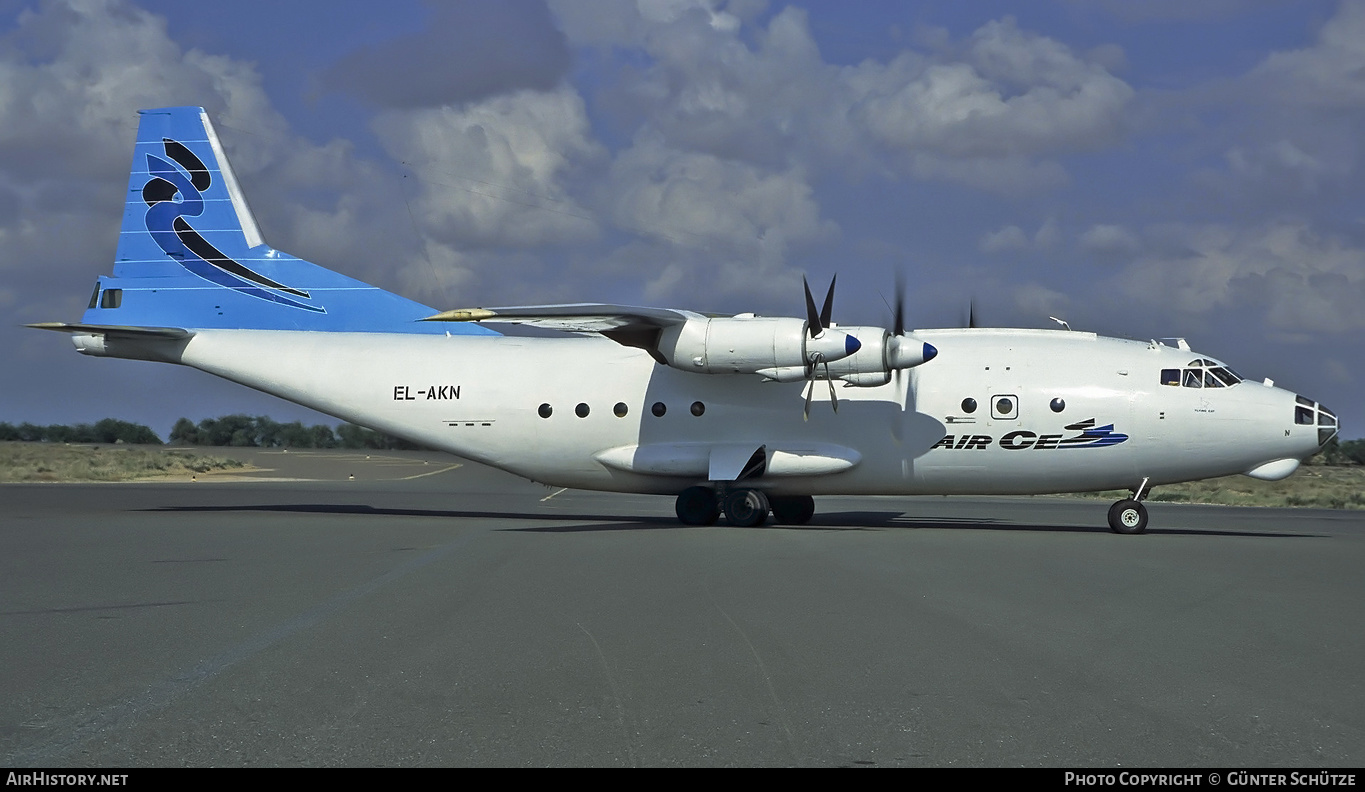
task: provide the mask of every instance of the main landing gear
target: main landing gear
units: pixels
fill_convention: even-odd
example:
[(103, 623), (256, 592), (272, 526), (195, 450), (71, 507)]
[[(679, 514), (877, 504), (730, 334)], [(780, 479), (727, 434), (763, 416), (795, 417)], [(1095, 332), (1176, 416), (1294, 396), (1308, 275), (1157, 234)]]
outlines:
[(685, 490), (676, 497), (675, 510), (679, 520), (686, 525), (713, 525), (723, 511), (730, 525), (740, 527), (757, 527), (766, 523), (770, 512), (777, 524), (798, 525), (807, 523), (814, 514), (814, 499), (810, 496), (770, 496), (756, 488), (737, 488), (722, 490), (704, 486), (694, 486)]
[(1144, 478), (1143, 482), (1134, 492), (1132, 498), (1118, 501), (1111, 506), (1108, 513), (1108, 520), (1111, 531), (1120, 534), (1140, 534), (1145, 533), (1148, 522), (1147, 510), (1141, 501), (1146, 494), (1148, 479)]

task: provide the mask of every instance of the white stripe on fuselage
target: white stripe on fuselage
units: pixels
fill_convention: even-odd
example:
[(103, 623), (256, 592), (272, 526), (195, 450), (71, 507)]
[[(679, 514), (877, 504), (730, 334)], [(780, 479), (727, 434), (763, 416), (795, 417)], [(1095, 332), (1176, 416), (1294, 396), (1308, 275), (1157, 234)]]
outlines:
[[(1159, 385), (1160, 369), (1184, 367), (1196, 354), (1167, 347), (1061, 331), (997, 330), (914, 331), (939, 350), (938, 358), (903, 374), (907, 382), (874, 388), (837, 387), (839, 413), (831, 410), (827, 383), (817, 381), (809, 421), (802, 421), (805, 385), (767, 382), (754, 375), (709, 375), (681, 371), (655, 363), (645, 352), (598, 337), (541, 338), (201, 329), (186, 346), (180, 362), (329, 414), (557, 486), (636, 492), (675, 493), (697, 479), (637, 474), (601, 463), (595, 456), (609, 449), (683, 444), (852, 449), (858, 462), (842, 472), (758, 480), (769, 491), (812, 494), (1034, 493), (1134, 487), (1145, 477), (1155, 484), (1243, 472), (1269, 460), (1303, 457), (1317, 449), (1315, 427), (1294, 426), (1293, 393), (1247, 381), (1230, 388), (1199, 390)], [(1121, 444), (1087, 447), (1060, 444), (1081, 432), (1064, 428), (1090, 419), (1128, 437)], [(992, 418), (992, 404), (1001, 395), (1015, 400), (1017, 416)], [(966, 397), (978, 402), (974, 414), (961, 409)], [(662, 418), (650, 412), (656, 401), (667, 406)], [(1060, 413), (1048, 406), (1058, 397), (1066, 403)], [(543, 403), (553, 408), (549, 419), (537, 413)], [(693, 402), (704, 404), (703, 415), (692, 415)], [(578, 404), (588, 405), (587, 417), (575, 415)]]

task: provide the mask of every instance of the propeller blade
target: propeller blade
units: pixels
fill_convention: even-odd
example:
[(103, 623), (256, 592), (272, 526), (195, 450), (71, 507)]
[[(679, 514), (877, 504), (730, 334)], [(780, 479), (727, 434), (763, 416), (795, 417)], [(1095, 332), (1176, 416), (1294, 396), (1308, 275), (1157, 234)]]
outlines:
[(978, 327), (975, 309), (975, 301), (973, 297), (969, 302), (968, 328), (975, 329)]
[[(824, 359), (823, 355), (817, 352), (813, 354), (811, 362), (807, 371), (807, 377), (809, 382), (809, 386), (806, 392), (803, 414), (803, 421), (808, 421), (815, 383), (817, 367)], [(828, 370), (828, 366), (826, 362), (826, 370)]]
[[(830, 392), (832, 406), (835, 413), (837, 414), (838, 410), (838, 403), (832, 379), (829, 374), (829, 369), (828, 362), (825, 360), (824, 365), (826, 378)], [(812, 391), (814, 384), (812, 380)]]
[(833, 301), (835, 286), (837, 279), (837, 273), (832, 279), (825, 298), (820, 315), (820, 321), (822, 329), (831, 326)]
[(816, 309), (815, 303), (808, 282), (803, 275), (803, 283), (808, 319), (808, 331), (811, 338), (814, 338), (824, 331), (824, 326)]
[(894, 318), (893, 323), (892, 335), (897, 336), (902, 335), (905, 329), (904, 324), (904, 292), (905, 290), (902, 275), (898, 273), (896, 277)]

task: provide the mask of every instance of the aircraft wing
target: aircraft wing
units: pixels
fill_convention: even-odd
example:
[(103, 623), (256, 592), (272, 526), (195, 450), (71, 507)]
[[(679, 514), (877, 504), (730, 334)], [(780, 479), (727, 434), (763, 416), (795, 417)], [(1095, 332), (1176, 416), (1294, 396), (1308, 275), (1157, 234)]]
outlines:
[(539, 306), (521, 306), (494, 308), (455, 309), (428, 317), (421, 321), (480, 322), (504, 322), (578, 333), (598, 333), (622, 345), (644, 350), (659, 363), (667, 365), (667, 361), (659, 351), (658, 344), (663, 328), (685, 323), (689, 318), (706, 318), (699, 314), (682, 310), (602, 304), (583, 303)]
[(461, 309), (446, 311), (426, 318), (422, 321), (481, 322), (505, 322), (573, 332), (605, 333), (620, 330), (656, 330), (683, 323), (690, 318), (700, 318), (699, 314), (681, 310), (601, 304), (584, 303), (556, 305)]

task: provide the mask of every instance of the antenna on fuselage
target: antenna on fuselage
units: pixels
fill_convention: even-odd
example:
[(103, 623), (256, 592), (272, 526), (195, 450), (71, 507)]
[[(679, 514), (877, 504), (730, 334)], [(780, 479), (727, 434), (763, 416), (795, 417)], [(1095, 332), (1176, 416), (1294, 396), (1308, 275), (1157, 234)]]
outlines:
[(1072, 330), (1067, 322), (1054, 316), (1049, 316), (1049, 319), (1061, 325), (1068, 331)]

